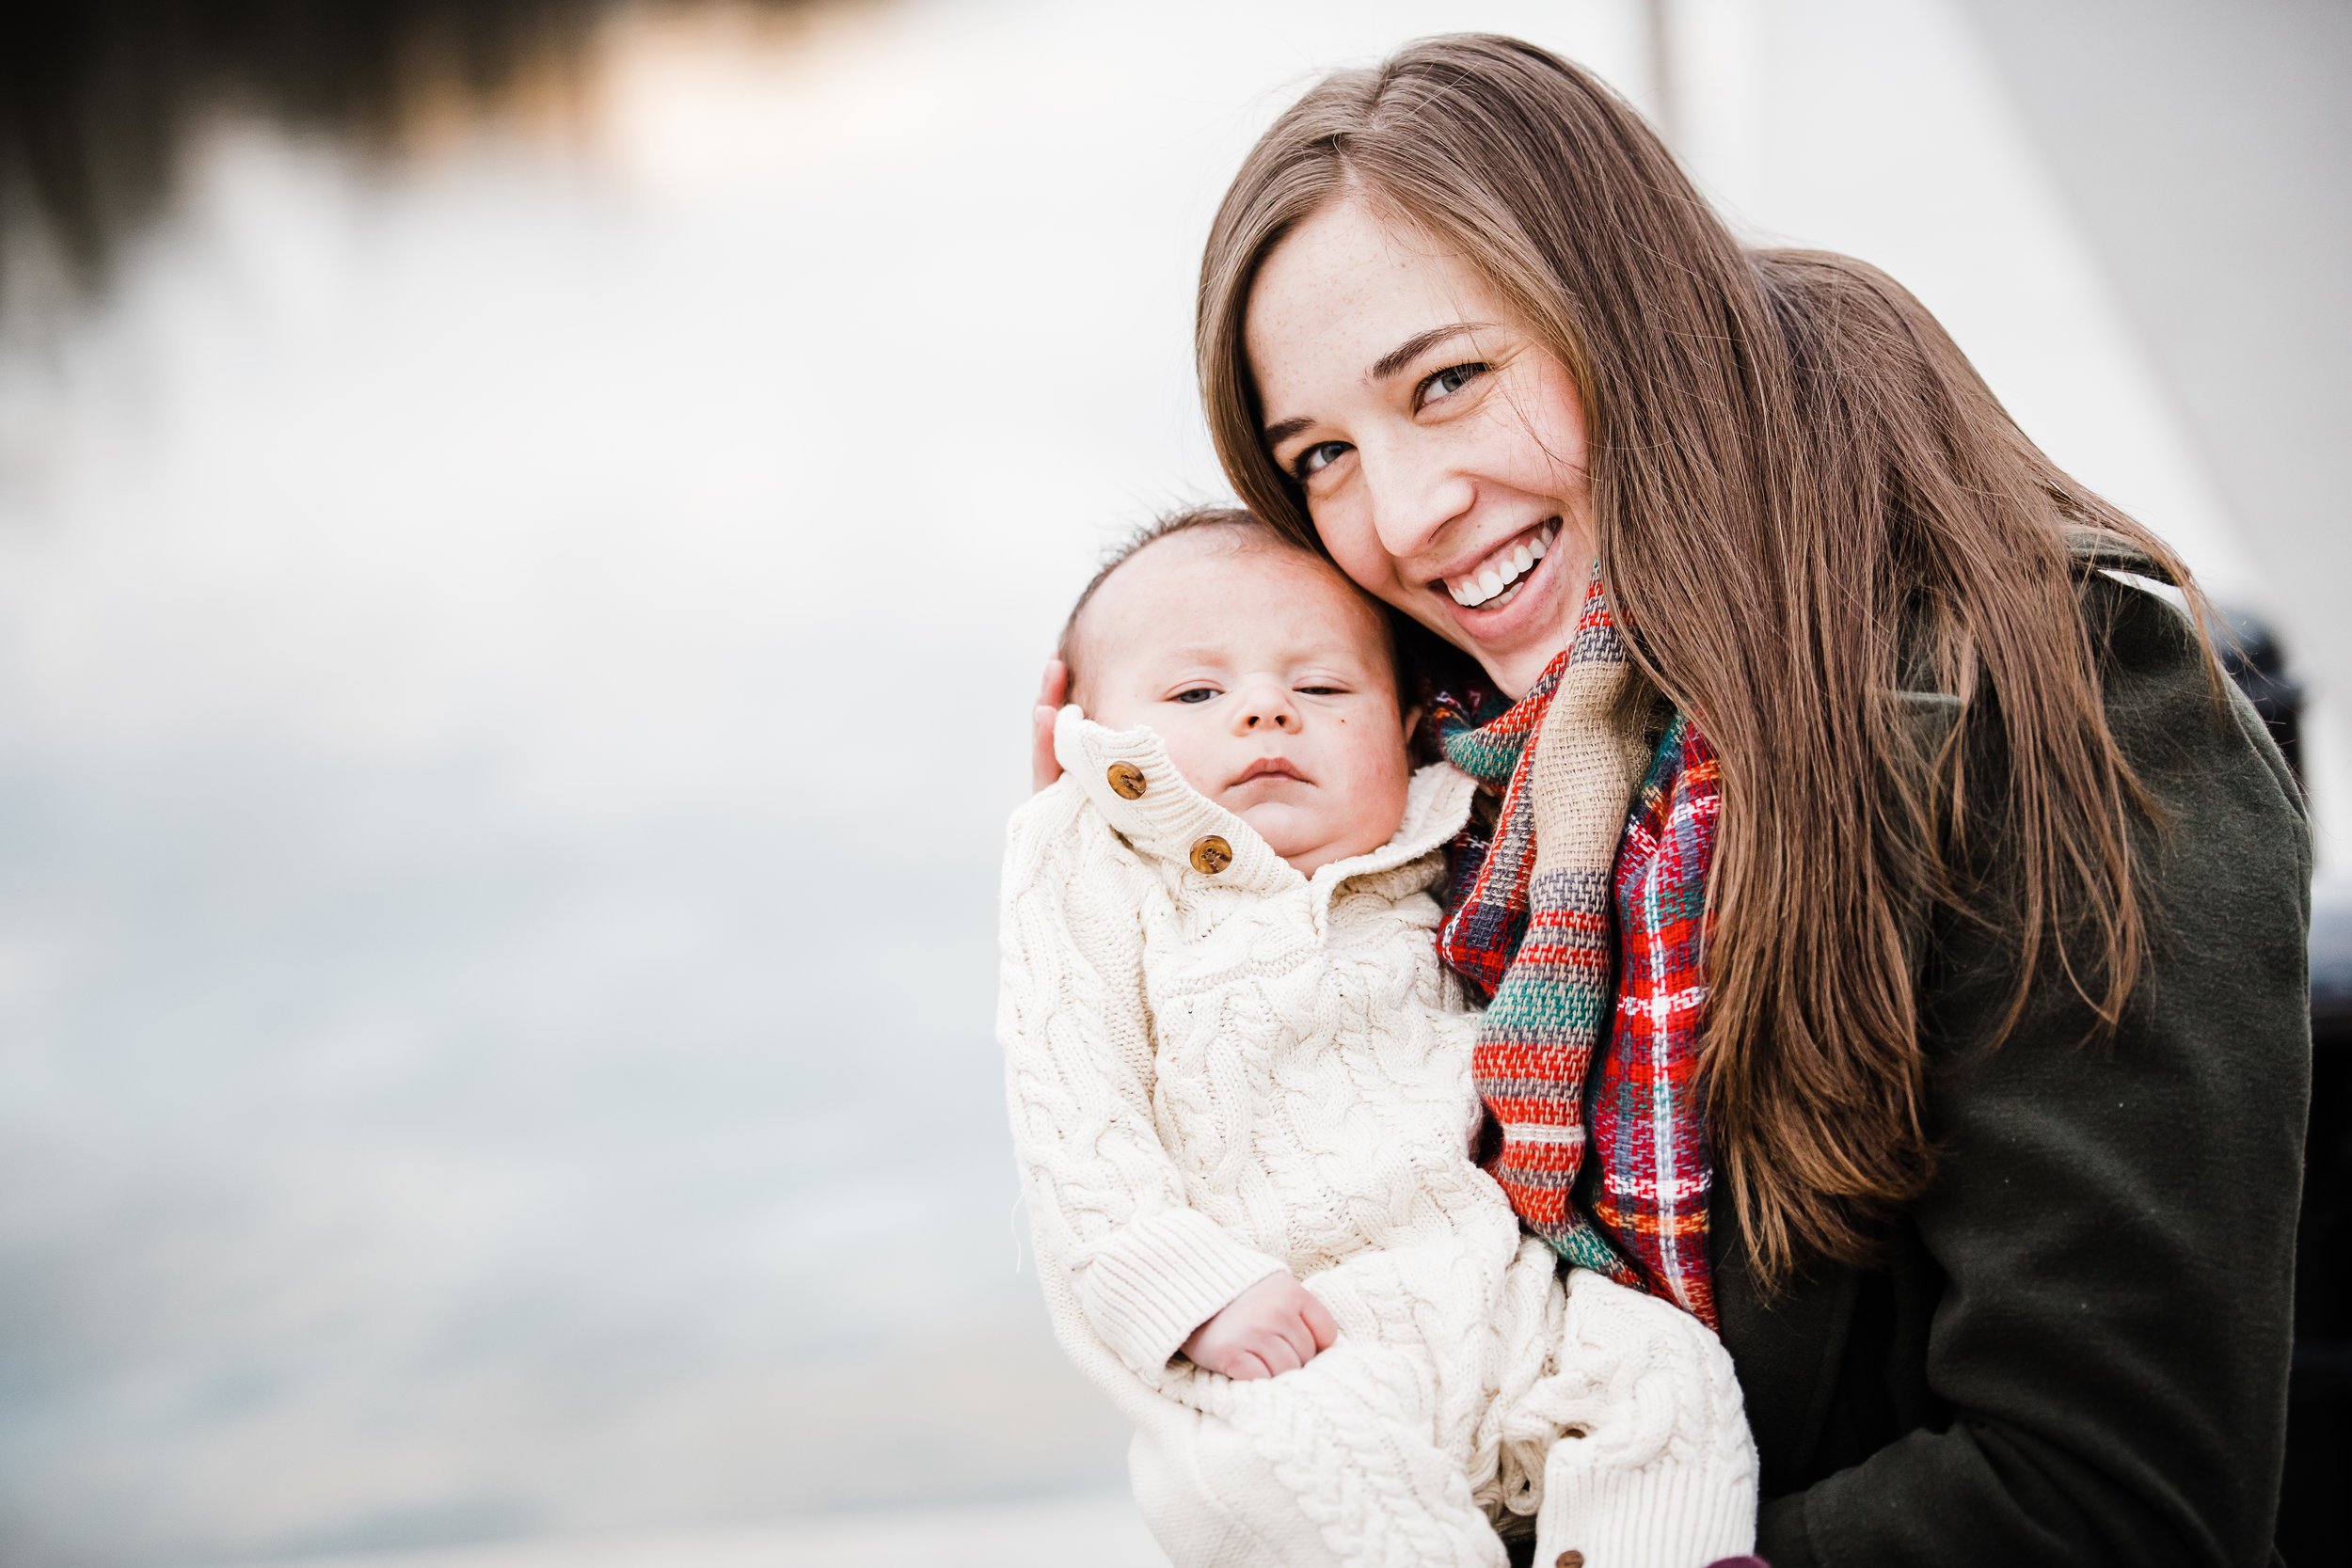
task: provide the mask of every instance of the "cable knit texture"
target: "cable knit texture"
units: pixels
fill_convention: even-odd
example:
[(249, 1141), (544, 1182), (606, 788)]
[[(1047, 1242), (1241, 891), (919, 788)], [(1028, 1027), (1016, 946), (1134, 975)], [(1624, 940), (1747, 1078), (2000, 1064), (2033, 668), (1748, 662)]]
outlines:
[[(1523, 1233), (1501, 1188), (1469, 1158), (1479, 1110), (1470, 1062), (1477, 1021), (1434, 951), (1442, 847), (1466, 820), (1473, 784), (1450, 767), (1417, 773), (1402, 828), (1387, 847), (1301, 876), (1241, 820), (1186, 785), (1149, 730), (1103, 730), (1068, 708), (1056, 728), (1065, 777), (1015, 813), (1004, 874), (1000, 1015), (1011, 1120), (1049, 1309), (1064, 1349), (1137, 1425), (1131, 1465), (1142, 1511), (1175, 1564), (1344, 1564), (1351, 1568), (1504, 1563), (1498, 1528), (1537, 1532), (1540, 1562), (1575, 1548), (1592, 1568), (1692, 1568), (1751, 1546), (1756, 1505), (1753, 1452), (1729, 1361), (1708, 1329), (1668, 1303), (1581, 1271), (1561, 1281), (1549, 1248)], [(1190, 1331), (1252, 1282), (1287, 1268), (1317, 1293), (1341, 1325), (1339, 1342), (1303, 1368), (1264, 1380), (1236, 1383), (1172, 1358)]]

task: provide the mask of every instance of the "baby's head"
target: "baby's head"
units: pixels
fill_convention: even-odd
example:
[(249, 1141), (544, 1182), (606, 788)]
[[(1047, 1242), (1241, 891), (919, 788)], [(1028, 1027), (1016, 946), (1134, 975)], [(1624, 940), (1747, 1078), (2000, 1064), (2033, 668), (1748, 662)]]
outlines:
[(1064, 630), (1060, 652), (1071, 672), (1071, 698), (1095, 721), (1115, 729), (1147, 724), (1162, 738), (1176, 770), (1200, 793), (1242, 817), (1286, 861), (1302, 872), (1378, 847), (1402, 825), (1411, 768), (1406, 744), (1413, 720), (1401, 702), (1397, 646), (1384, 611), (1325, 560), (1288, 542), (1247, 511), (1210, 509), (1178, 515), (1148, 531), (1106, 565), (1082, 594)]

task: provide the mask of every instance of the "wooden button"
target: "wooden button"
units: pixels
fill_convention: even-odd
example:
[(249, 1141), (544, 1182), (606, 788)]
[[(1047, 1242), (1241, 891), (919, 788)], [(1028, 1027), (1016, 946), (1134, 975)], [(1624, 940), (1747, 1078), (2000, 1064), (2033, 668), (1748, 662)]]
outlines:
[(1147, 778), (1141, 769), (1131, 763), (1121, 761), (1111, 764), (1106, 772), (1107, 781), (1113, 791), (1124, 800), (1133, 800), (1144, 796), (1147, 788)]
[(1555, 1560), (1555, 1568), (1584, 1568), (1585, 1557), (1580, 1550), (1569, 1549), (1560, 1552)]
[(1221, 873), (1232, 861), (1232, 851), (1229, 843), (1220, 836), (1212, 834), (1197, 840), (1190, 849), (1190, 862), (1195, 869), (1204, 874), (1213, 876)]

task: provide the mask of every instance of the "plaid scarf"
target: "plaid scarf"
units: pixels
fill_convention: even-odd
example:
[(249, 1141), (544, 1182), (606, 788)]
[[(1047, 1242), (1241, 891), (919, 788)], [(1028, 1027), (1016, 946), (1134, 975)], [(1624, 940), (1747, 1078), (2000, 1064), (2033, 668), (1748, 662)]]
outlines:
[[(1489, 832), (1474, 830), (1457, 841), (1453, 899), (1438, 941), (1446, 962), (1489, 998), (1473, 1053), (1476, 1085), (1503, 1138), (1491, 1169), (1524, 1223), (1567, 1261), (1674, 1300), (1713, 1327), (1716, 1319), (1707, 1251), (1707, 1199), (1712, 1173), (1696, 1075), (1696, 1035), (1707, 994), (1703, 972), (1704, 895), (1721, 795), (1714, 756), (1696, 729), (1678, 714), (1641, 770), (1642, 737), (1624, 735), (1616, 709), (1628, 662), (1596, 571), (1570, 642), (1516, 705), (1480, 694), (1438, 697), (1433, 717), (1446, 756), (1500, 799)], [(1613, 902), (1625, 950), (1613, 965)]]

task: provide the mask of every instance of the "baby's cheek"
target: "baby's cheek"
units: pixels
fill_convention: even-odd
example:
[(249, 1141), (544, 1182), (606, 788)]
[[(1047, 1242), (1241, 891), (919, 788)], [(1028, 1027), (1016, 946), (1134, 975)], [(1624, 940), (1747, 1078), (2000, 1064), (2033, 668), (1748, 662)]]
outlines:
[(1157, 726), (1171, 766), (1186, 783), (1204, 793), (1209, 793), (1220, 779), (1234, 770), (1219, 756), (1216, 736), (1200, 736), (1184, 718), (1171, 719), (1162, 716)]
[(1367, 852), (1391, 840), (1400, 827), (1405, 814), (1409, 772), (1401, 767), (1370, 766), (1357, 771), (1350, 786), (1334, 804), (1343, 822), (1343, 833), (1356, 847), (1355, 852)]

